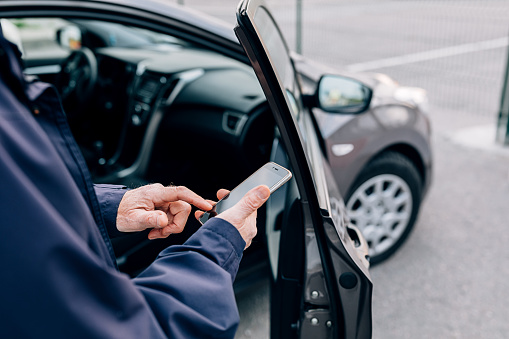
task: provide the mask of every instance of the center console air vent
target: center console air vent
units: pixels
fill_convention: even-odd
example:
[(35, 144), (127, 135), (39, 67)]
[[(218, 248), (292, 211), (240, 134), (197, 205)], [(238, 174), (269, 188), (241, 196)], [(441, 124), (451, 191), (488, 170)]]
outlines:
[(154, 97), (157, 95), (159, 87), (161, 83), (159, 78), (155, 78), (147, 76), (140, 80), (141, 81), (136, 92), (136, 99), (145, 103), (150, 104)]

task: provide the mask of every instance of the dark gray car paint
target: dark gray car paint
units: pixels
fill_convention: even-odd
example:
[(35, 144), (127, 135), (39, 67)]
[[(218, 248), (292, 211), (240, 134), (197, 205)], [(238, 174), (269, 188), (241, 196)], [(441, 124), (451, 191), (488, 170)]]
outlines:
[[(370, 87), (373, 91), (373, 98), (369, 110), (357, 115), (344, 115), (328, 113), (315, 108), (313, 112), (326, 145), (327, 156), (340, 190), (343, 196), (347, 195), (357, 176), (367, 163), (381, 153), (389, 149), (395, 149), (411, 159), (420, 170), (422, 177), (423, 197), (427, 191), (431, 182), (432, 154), (430, 146), (430, 139), (431, 129), (429, 119), (419, 108), (399, 101), (392, 97), (394, 91), (398, 88), (398, 84), (379, 74), (341, 72), (317, 63), (297, 54), (293, 53), (292, 57), (297, 70), (300, 74), (303, 85), (303, 92), (307, 94), (313, 94), (319, 79), (324, 73), (335, 74), (355, 79)], [(332, 146), (339, 144), (354, 144), (354, 150), (346, 155), (339, 157), (332, 152)]]

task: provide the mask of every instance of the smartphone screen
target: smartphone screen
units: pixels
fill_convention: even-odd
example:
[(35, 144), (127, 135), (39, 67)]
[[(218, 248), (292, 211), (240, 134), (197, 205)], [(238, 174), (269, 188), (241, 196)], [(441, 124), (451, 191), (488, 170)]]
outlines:
[(265, 185), (269, 187), (271, 194), (289, 180), (292, 176), (291, 172), (285, 168), (273, 162), (269, 162), (263, 166), (250, 176), (216, 204), (214, 206), (211, 210), (207, 212), (200, 218), (200, 222), (203, 224), (209, 219), (233, 206), (250, 190), (260, 185)]

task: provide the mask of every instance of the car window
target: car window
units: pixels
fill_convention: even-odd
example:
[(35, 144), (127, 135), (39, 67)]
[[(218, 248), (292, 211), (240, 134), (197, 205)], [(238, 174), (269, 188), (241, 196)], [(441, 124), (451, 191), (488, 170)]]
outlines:
[(273, 20), (268, 12), (265, 8), (260, 7), (255, 14), (255, 18), (256, 27), (264, 43), (269, 57), (274, 65), (279, 80), (286, 90), (287, 101), (294, 116), (298, 119), (302, 107), (300, 90), (292, 63), (288, 53), (288, 49), (278, 29), (274, 24)]
[[(152, 46), (156, 47), (167, 46), (189, 46), (189, 44), (175, 37), (144, 29), (110, 22), (77, 19), (67, 20), (59, 18), (21, 18), (17, 19), (2, 19), (2, 25), (7, 39), (18, 45), (23, 54), (23, 59), (39, 59), (69, 56), (69, 49), (60, 45), (57, 37), (60, 30), (67, 27), (84, 27), (89, 31), (94, 31), (94, 37), (87, 40), (88, 47), (119, 47), (134, 48), (144, 46)], [(81, 41), (75, 41), (81, 37), (65, 37), (74, 39), (68, 47), (73, 50), (82, 46)]]
[(111, 22), (75, 19), (71, 22), (81, 27), (85, 27), (89, 30), (93, 30), (93, 31), (106, 47), (119, 47), (134, 48), (167, 44), (184, 46), (189, 44), (175, 37), (141, 28), (128, 26), (121, 24)]
[(23, 58), (36, 58), (53, 57), (57, 56), (64, 57), (68, 55), (68, 51), (59, 46), (56, 39), (56, 34), (57, 30), (70, 24), (67, 20), (56, 18), (22, 18), (18, 19), (2, 19), (2, 25), (4, 32), (8, 26), (6, 38), (18, 45), (23, 54)]
[(297, 125), (309, 165), (314, 168), (314, 162), (311, 160), (313, 151), (308, 141), (311, 130), (307, 127), (302, 117), (303, 109), (302, 99), (300, 87), (292, 61), (285, 41), (281, 33), (270, 14), (264, 7), (259, 7), (254, 16), (254, 22), (259, 35), (261, 38), (266, 52), (272, 64), (281, 86), (284, 87), (284, 93), (287, 104), (291, 112), (296, 119)]

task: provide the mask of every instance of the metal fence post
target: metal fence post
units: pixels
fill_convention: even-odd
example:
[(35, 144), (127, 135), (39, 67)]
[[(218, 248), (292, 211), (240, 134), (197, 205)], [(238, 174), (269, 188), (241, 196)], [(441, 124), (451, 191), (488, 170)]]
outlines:
[(296, 0), (296, 52), (300, 54), (302, 54), (302, 0)]
[(501, 98), (500, 108), (499, 113), (497, 125), (496, 141), (503, 145), (509, 145), (509, 83), (509, 52), (508, 50), (504, 82)]

